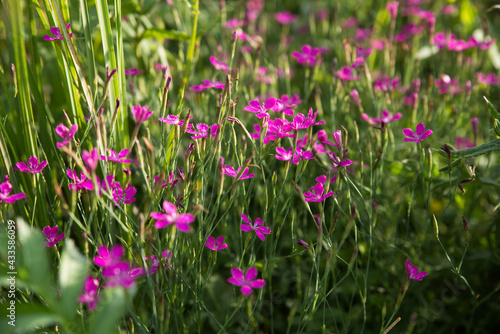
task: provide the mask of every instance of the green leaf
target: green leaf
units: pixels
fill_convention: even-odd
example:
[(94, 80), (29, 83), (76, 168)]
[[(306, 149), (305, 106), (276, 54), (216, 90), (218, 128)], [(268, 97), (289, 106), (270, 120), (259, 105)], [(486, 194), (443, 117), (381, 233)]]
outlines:
[(62, 295), (59, 301), (60, 312), (70, 319), (76, 315), (76, 310), (78, 306), (77, 298), (81, 294), (84, 281), (87, 274), (89, 265), (87, 259), (82, 255), (80, 253), (71, 239), (67, 239), (65, 242), (65, 247), (63, 252), (62, 252), (59, 276), (60, 287), (62, 291)]
[(126, 309), (127, 304), (126, 291), (122, 288), (107, 288), (109, 289), (104, 289), (102, 297), (98, 304), (97, 310), (94, 313), (89, 326), (89, 333), (93, 334), (110, 333), (119, 333), (118, 328), (115, 323), (122, 317)]
[(33, 290), (45, 299), (48, 304), (54, 303), (56, 290), (52, 280), (52, 276), (50, 272), (50, 265), (47, 252), (47, 248), (44, 244), (45, 239), (42, 234), (38, 229), (32, 228), (19, 217), (16, 222), (18, 233), (17, 238), (21, 247), (17, 253), (20, 260), (18, 266), (18, 274), (21, 279), (27, 282)]
[(186, 33), (173, 30), (157, 29), (146, 29), (142, 35), (142, 39), (150, 38), (154, 38), (163, 41), (164, 39), (177, 40), (184, 40), (186, 41), (190, 39), (190, 35), (186, 34)]
[(493, 118), (495, 120), (496, 120), (500, 121), (500, 114), (489, 100), (484, 96), (483, 97), (488, 105), (488, 109), (490, 114)]

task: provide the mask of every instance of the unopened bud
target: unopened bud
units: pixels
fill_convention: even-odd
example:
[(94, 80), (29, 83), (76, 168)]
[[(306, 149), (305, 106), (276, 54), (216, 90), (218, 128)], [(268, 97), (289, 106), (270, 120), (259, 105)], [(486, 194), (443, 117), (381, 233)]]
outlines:
[(308, 250), (310, 250), (310, 246), (303, 240), (302, 239), (298, 239), (297, 244), (307, 249)]
[(434, 214), (433, 217), (433, 222), (434, 232), (437, 239), (439, 239), (439, 229), (438, 222)]

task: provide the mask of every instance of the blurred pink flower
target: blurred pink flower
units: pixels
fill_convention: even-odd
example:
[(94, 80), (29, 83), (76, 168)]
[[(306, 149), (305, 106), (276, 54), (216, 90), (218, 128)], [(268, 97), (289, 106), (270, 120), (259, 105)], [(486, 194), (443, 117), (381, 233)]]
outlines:
[(214, 56), (210, 56), (210, 61), (212, 64), (216, 69), (217, 70), (228, 71), (229, 67), (228, 69), (228, 64), (221, 60), (219, 60)]
[(58, 142), (57, 144), (57, 148), (60, 148), (67, 145), (71, 140), (74, 136), (78, 128), (77, 124), (71, 126), (71, 129), (69, 129), (61, 123), (56, 127), (55, 132), (65, 140), (62, 142)]
[[(232, 166), (226, 165), (224, 167), (224, 174), (234, 178), (237, 176), (241, 169), (241, 167), (238, 167), (238, 169), (236, 171)], [(249, 170), (249, 167), (247, 167), (241, 175), (238, 180), (243, 180), (247, 179), (252, 178), (256, 175), (254, 174), (248, 174)]]
[(106, 160), (114, 162), (127, 163), (131, 163), (132, 159), (125, 158), (131, 153), (131, 150), (127, 149), (122, 149), (118, 154), (113, 150), (107, 148), (106, 151), (108, 151), (109, 155), (110, 156), (106, 156), (102, 155), (100, 157), (101, 160)]
[(93, 278), (92, 275), (88, 275), (85, 280), (82, 294), (78, 297), (78, 301), (82, 303), (87, 303), (90, 310), (95, 310), (100, 296), (97, 295), (98, 290), (99, 286), (99, 278)]
[(98, 149), (94, 147), (91, 152), (89, 152), (85, 150), (83, 150), (82, 155), (82, 159), (85, 164), (90, 171), (95, 171), (97, 167), (99, 159)]
[(217, 251), (222, 250), (228, 247), (227, 244), (224, 243), (224, 238), (223, 236), (219, 236), (215, 241), (215, 238), (211, 236), (208, 236), (207, 241), (205, 244), (205, 246), (214, 251)]
[(365, 113), (361, 115), (363, 119), (372, 125), (380, 125), (382, 122), (386, 124), (400, 119), (403, 115), (399, 112), (394, 115), (392, 115), (386, 110), (382, 110), (381, 113), (382, 113), (382, 117), (376, 117), (372, 118)]
[(6, 176), (3, 183), (0, 184), (0, 203), (5, 203), (12, 204), (17, 200), (26, 198), (28, 196), (24, 193), (20, 193), (11, 195), (9, 195), (12, 190), (12, 186), (9, 181), (8, 177)]
[(154, 111), (148, 111), (148, 106), (141, 107), (138, 103), (137, 106), (132, 106), (132, 113), (134, 117), (137, 124), (141, 123), (148, 119), (152, 114), (153, 116)]
[(298, 20), (298, 16), (293, 14), (288, 11), (283, 11), (285, 12), (279, 12), (275, 13), (275, 19), (280, 23), (284, 25), (292, 24)]
[(66, 172), (67, 176), (74, 181), (76, 182), (72, 183), (69, 183), (69, 189), (73, 191), (76, 191), (85, 189), (89, 190), (93, 190), (94, 188), (92, 181), (86, 178), (88, 177), (82, 172), (80, 173), (80, 177), (78, 177), (76, 171), (74, 170), (68, 169)]
[[(52, 37), (49, 35), (45, 35), (43, 38), (44, 40), (49, 41), (59, 40), (63, 40), (64, 38), (59, 28), (55, 27), (50, 27), (50, 30), (54, 37)], [(71, 38), (73, 37), (73, 33), (69, 33), (70, 24), (69, 22), (66, 26), (67, 31), (68, 29), (69, 37)]]
[(156, 220), (157, 220), (154, 227), (158, 229), (166, 227), (172, 224), (175, 224), (176, 228), (185, 233), (189, 232), (190, 228), (189, 224), (193, 222), (196, 218), (191, 214), (178, 214), (177, 208), (174, 204), (167, 201), (163, 201), (163, 206), (165, 213), (161, 212), (152, 212), (151, 217)]

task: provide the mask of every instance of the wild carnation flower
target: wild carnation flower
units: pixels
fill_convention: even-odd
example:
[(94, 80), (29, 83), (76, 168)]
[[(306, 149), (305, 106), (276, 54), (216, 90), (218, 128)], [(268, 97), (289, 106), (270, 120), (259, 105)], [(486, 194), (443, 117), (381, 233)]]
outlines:
[(214, 56), (210, 56), (210, 61), (212, 64), (216, 69), (217, 70), (228, 71), (229, 68), (227, 64), (223, 61), (218, 59)]
[(294, 111), (286, 106), (284, 102), (280, 99), (277, 99), (276, 98), (274, 107), (270, 110), (277, 112), (282, 112), (286, 115), (293, 115), (294, 113)]
[(222, 250), (228, 247), (227, 244), (224, 243), (224, 238), (223, 236), (219, 236), (215, 241), (215, 238), (211, 236), (208, 236), (207, 241), (205, 244), (205, 246), (214, 251), (217, 251)]
[(77, 124), (71, 126), (71, 129), (69, 129), (61, 123), (56, 127), (55, 132), (65, 140), (62, 142), (58, 142), (57, 144), (57, 148), (60, 148), (67, 145), (71, 140), (74, 136), (78, 128)]
[(117, 154), (114, 150), (108, 149), (105, 150), (109, 152), (109, 156), (101, 155), (100, 158), (102, 160), (106, 160), (114, 162), (126, 163), (130, 163), (133, 161), (130, 159), (125, 158), (131, 153), (131, 150), (127, 149), (123, 149)]
[(309, 160), (314, 159), (313, 152), (309, 151), (305, 151), (302, 149), (298, 147), (297, 147), (294, 154), (292, 161), (293, 164), (297, 164), (300, 161), (305, 160)]
[(84, 288), (82, 294), (78, 297), (78, 301), (82, 303), (87, 303), (90, 310), (95, 310), (100, 296), (97, 295), (98, 290), (99, 286), (99, 278), (93, 278), (92, 275), (88, 275), (84, 283)]
[(248, 231), (254, 230), (258, 237), (263, 241), (265, 241), (265, 237), (264, 234), (268, 234), (272, 233), (270, 228), (266, 226), (260, 226), (264, 224), (264, 223), (260, 218), (256, 218), (254, 223), (253, 224), (250, 218), (249, 218), (244, 214), (241, 215), (243, 221), (248, 224), (242, 224), (240, 225), (240, 229), (245, 232), (250, 232)]
[(419, 123), (416, 128), (416, 133), (414, 133), (412, 129), (406, 128), (402, 130), (402, 131), (405, 136), (404, 141), (412, 141), (417, 143), (422, 141), (428, 137), (434, 132), (431, 129), (425, 130), (425, 127), (423, 123)]
[(261, 118), (270, 116), (268, 115), (270, 114), (266, 112), (271, 109), (275, 106), (276, 102), (276, 98), (270, 97), (272, 98), (267, 99), (265, 103), (261, 104), (256, 100), (253, 100), (249, 101), (249, 105), (244, 108), (244, 110), (249, 112), (256, 113), (256, 117)]
[(65, 235), (65, 233), (60, 233), (62, 234), (58, 235), (59, 231), (58, 225), (51, 228), (50, 226), (45, 226), (42, 231), (48, 241), (44, 244), (48, 247), (52, 247), (63, 239)]
[(310, 67), (314, 67), (317, 63), (319, 59), (319, 55), (321, 52), (320, 48), (313, 48), (309, 45), (305, 45), (301, 47), (301, 52), (297, 51), (293, 51), (291, 55), (295, 58), (297, 59), (298, 63), (302, 65), (306, 65)]
[(394, 115), (392, 115), (386, 110), (382, 110), (381, 113), (382, 113), (382, 117), (377, 117), (371, 118), (371, 117), (364, 113), (361, 115), (363, 119), (372, 125), (380, 125), (382, 122), (386, 124), (400, 119), (403, 115), (399, 112)]
[(225, 83), (217, 81), (213, 81), (213, 82), (209, 80), (202, 80), (203, 84), (199, 85), (196, 85), (189, 88), (192, 91), (198, 92), (202, 92), (209, 88), (222, 89), (226, 88), (225, 87)]
[(228, 278), (227, 281), (229, 283), (241, 287), (241, 292), (247, 296), (253, 292), (252, 288), (256, 289), (265, 286), (266, 282), (262, 279), (256, 279), (258, 271), (255, 267), (251, 267), (253, 268), (249, 268), (245, 274), (243, 274), (242, 270), (238, 268), (231, 269), (232, 277)]
[(134, 76), (140, 74), (144, 72), (144, 70), (139, 70), (136, 68), (132, 68), (128, 70), (126, 68), (125, 71), (125, 75), (130, 76)]
[[(43, 38), (44, 40), (49, 41), (59, 40), (63, 40), (64, 38), (59, 28), (55, 27), (50, 27), (50, 32), (55, 36), (53, 37), (49, 36), (51, 35), (45, 35)], [(69, 33), (70, 24), (69, 22), (66, 26), (67, 31), (68, 29), (69, 37), (71, 38), (73, 37), (73, 33)]]
[(48, 163), (49, 162), (45, 161), (39, 163), (38, 158), (34, 156), (32, 156), (25, 162), (20, 162), (16, 163), (17, 168), (13, 169), (16, 170), (23, 172), (27, 172), (33, 174), (39, 173), (40, 172), (45, 168)]
[(115, 205), (120, 205), (129, 204), (135, 201), (135, 195), (137, 191), (135, 187), (131, 186), (131, 184), (128, 184), (126, 188), (124, 189), (118, 184), (113, 190), (113, 196), (115, 203)]
[(298, 20), (298, 16), (296, 15), (294, 15), (288, 11), (283, 11), (285, 12), (279, 12), (275, 13), (275, 19), (280, 23), (284, 25), (288, 25), (293, 23), (297, 21)]
[(0, 184), (0, 203), (5, 203), (12, 204), (16, 201), (20, 199), (26, 198), (28, 196), (24, 193), (22, 193), (14, 194), (9, 196), (9, 195), (12, 190), (12, 186), (9, 181), (8, 176), (6, 176), (4, 182)]
[(347, 66), (345, 66), (336, 72), (336, 76), (345, 81), (351, 81), (358, 80), (360, 77), (360, 75), (354, 76), (353, 73), (352, 68)]
[(85, 164), (90, 171), (95, 171), (97, 167), (99, 159), (99, 156), (97, 148), (93, 148), (91, 152), (89, 152), (85, 150), (83, 150), (82, 155), (82, 159)]
[(120, 262), (121, 258), (124, 254), (124, 250), (123, 246), (119, 245), (114, 246), (110, 251), (106, 246), (102, 245), (98, 247), (98, 255), (94, 257), (94, 263), (98, 266), (104, 268), (112, 266)]
[(144, 272), (143, 268), (137, 267), (132, 268), (129, 263), (125, 262), (120, 262), (112, 266), (107, 267), (103, 269), (102, 274), (106, 281), (104, 285), (105, 288), (109, 288), (117, 286), (121, 286), (125, 288), (133, 288), (135, 281), (139, 276), (143, 276)]
[[(182, 127), (184, 123), (184, 119), (180, 119), (179, 115), (167, 115), (167, 117), (163, 118), (159, 118), (160, 123), (161, 122), (179, 126), (180, 127)], [(192, 127), (191, 123), (190, 125), (189, 123), (188, 128)], [(189, 120), (193, 118), (193, 116), (191, 116), (190, 115)]]
[(132, 113), (134, 117), (137, 124), (141, 123), (148, 119), (154, 112), (155, 111), (148, 111), (148, 106), (141, 107), (138, 103), (137, 106), (132, 106)]
[(386, 4), (386, 8), (390, 15), (392, 19), (395, 19), (397, 15), (399, 3), (398, 1), (392, 1), (394, 2), (389, 2)]
[[(150, 275), (152, 275), (156, 273), (161, 261), (160, 259), (156, 259), (155, 255), (151, 255), (149, 259), (153, 262), (143, 274), (143, 276)], [(164, 250), (161, 255), (161, 259), (166, 260), (172, 258), (172, 254), (170, 250)], [(164, 263), (166, 267), (170, 268), (170, 265), (166, 262)], [(144, 260), (148, 260), (148, 257), (144, 257)]]
[(275, 155), (275, 158), (279, 160), (286, 161), (290, 161), (293, 157), (293, 148), (288, 148), (290, 149), (286, 150), (282, 147), (276, 147), (276, 152), (279, 153)]
[(66, 173), (68, 177), (74, 181), (76, 182), (72, 183), (69, 183), (69, 189), (73, 191), (83, 190), (82, 189), (92, 190), (94, 189), (92, 181), (89, 179), (87, 179), (86, 175), (82, 172), (81, 174), (80, 172), (80, 177), (78, 177), (76, 171), (69, 169), (68, 169)]
[(418, 269), (416, 266), (412, 265), (409, 259), (407, 259), (405, 265), (405, 270), (408, 277), (408, 280), (415, 280), (422, 281), (423, 277), (424, 277), (428, 275), (428, 273), (423, 271), (419, 272), (418, 273)]
[(196, 124), (196, 130), (190, 129), (188, 129), (185, 131), (194, 135), (190, 137), (193, 139), (204, 138), (208, 138), (209, 131), (210, 129), (210, 135), (212, 138), (216, 136), (218, 127), (218, 123), (211, 126), (201, 123)]
[(196, 218), (191, 214), (178, 214), (176, 205), (164, 200), (163, 206), (165, 213), (159, 212), (152, 212), (151, 217), (157, 221), (155, 225), (157, 229), (166, 227), (173, 224), (181, 231), (185, 233), (189, 232), (190, 229), (189, 224), (193, 222)]
[[(234, 178), (237, 176), (241, 169), (241, 167), (239, 167), (236, 171), (232, 166), (226, 165), (225, 164), (224, 169), (225, 169), (224, 174)], [(247, 167), (241, 175), (238, 180), (242, 180), (252, 178), (256, 175), (254, 174), (248, 174), (249, 170), (249, 167)]]
[[(324, 193), (325, 190), (323, 184), (325, 182), (317, 182), (315, 186), (311, 187), (308, 191), (304, 193), (305, 201), (308, 202), (321, 202), (325, 200), (325, 199), (334, 195), (334, 192), (331, 191), (325, 194)], [(319, 177), (315, 180), (321, 179)], [(326, 176), (325, 179), (326, 181)]]

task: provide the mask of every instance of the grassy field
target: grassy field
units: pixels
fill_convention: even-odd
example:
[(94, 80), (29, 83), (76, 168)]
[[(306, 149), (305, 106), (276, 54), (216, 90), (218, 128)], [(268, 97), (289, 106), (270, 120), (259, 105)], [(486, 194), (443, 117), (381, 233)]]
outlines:
[(0, 219), (1, 333), (477, 333), (493, 333), (500, 324), (500, 164), (500, 91), (499, 10), (495, 1), (451, 0), (351, 1), (169, 0), (4, 0), (0, 6)]

